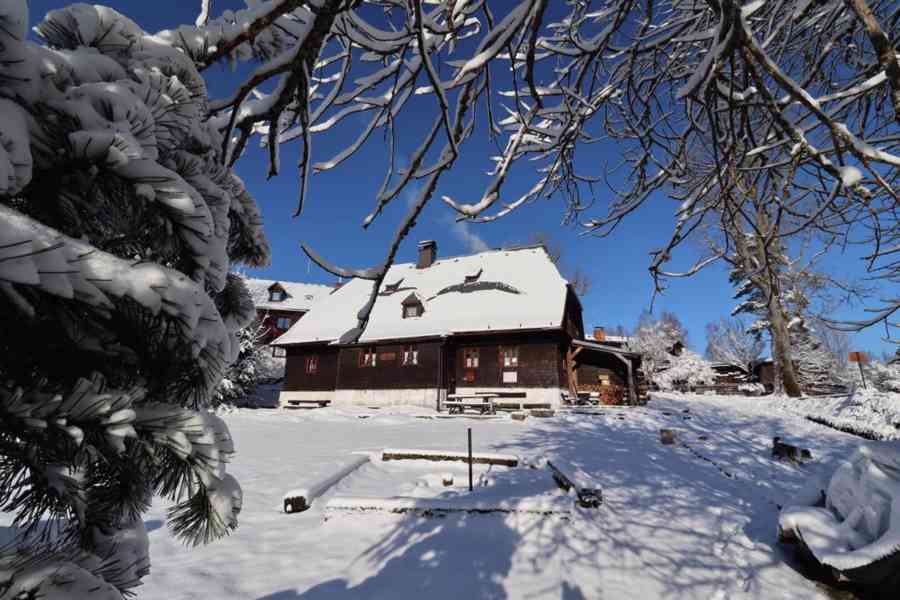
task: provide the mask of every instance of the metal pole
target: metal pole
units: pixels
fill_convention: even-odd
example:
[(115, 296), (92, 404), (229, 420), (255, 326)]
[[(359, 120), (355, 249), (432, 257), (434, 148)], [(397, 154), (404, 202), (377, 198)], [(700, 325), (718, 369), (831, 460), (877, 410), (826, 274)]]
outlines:
[(862, 381), (864, 389), (867, 389), (866, 380), (865, 382), (865, 377), (862, 365), (862, 361), (857, 362), (859, 368), (862, 379)]
[(469, 477), (469, 492), (473, 491), (473, 469), (472, 446), (472, 432), (471, 428), (467, 428), (468, 438), (468, 455)]

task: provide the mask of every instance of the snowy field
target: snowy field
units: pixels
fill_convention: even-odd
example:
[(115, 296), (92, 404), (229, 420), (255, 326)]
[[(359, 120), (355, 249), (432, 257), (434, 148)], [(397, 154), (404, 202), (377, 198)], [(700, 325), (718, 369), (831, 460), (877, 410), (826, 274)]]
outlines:
[[(835, 597), (788, 566), (775, 538), (777, 510), (813, 472), (830, 469), (862, 441), (748, 398), (658, 397), (644, 408), (603, 409), (596, 415), (572, 415), (526, 421), (418, 418), (430, 414), (412, 409), (357, 410), (323, 409), (309, 412), (241, 411), (227, 417), (240, 452), (231, 468), (245, 488), (241, 527), (229, 538), (203, 548), (185, 549), (165, 528), (165, 505), (157, 503), (148, 516), (153, 567), (138, 595), (143, 599), (220, 598), (271, 600), (327, 599), (608, 598), (774, 599)], [(317, 501), (307, 513), (283, 514), (281, 493), (319, 478), (351, 452), (395, 447), (463, 451), (467, 427), (472, 427), (475, 450), (517, 455), (530, 460), (545, 457), (582, 468), (603, 488), (604, 503), (598, 511), (576, 511), (568, 518), (522, 514), (465, 514), (434, 518), (373, 512), (324, 512), (322, 507), (332, 496), (466, 495), (459, 485), (445, 491), (434, 486), (442, 474), (453, 474), (456, 485), (466, 470), (446, 463), (387, 463), (366, 465)], [(769, 450), (774, 434), (810, 447), (816, 460), (804, 467), (772, 461)], [(535, 495), (554, 494), (546, 478), (514, 485), (503, 478), (515, 471), (529, 476), (530, 470), (515, 469), (495, 472), (494, 493), (507, 485), (516, 495), (529, 488)], [(658, 435), (660, 427), (673, 428), (686, 446), (661, 446)]]
[[(620, 599), (838, 598), (842, 596), (807, 580), (785, 562), (787, 558), (775, 539), (778, 510), (813, 474), (828, 472), (864, 440), (811, 422), (769, 400), (658, 394), (645, 408), (600, 408), (593, 414), (563, 414), (547, 419), (438, 419), (425, 409), (323, 409), (312, 411), (240, 410), (226, 416), (239, 452), (230, 468), (245, 488), (239, 529), (227, 538), (206, 547), (185, 549), (165, 526), (166, 504), (158, 500), (146, 517), (151, 543), (152, 571), (138, 591), (139, 599), (241, 599), (270, 600), (499, 598)], [(473, 429), (474, 451), (517, 455), (527, 464), (544, 458), (582, 470), (603, 489), (604, 504), (597, 510), (578, 509), (555, 488), (546, 470), (476, 465), (475, 478), (481, 484), (470, 497), (466, 487), (467, 467), (461, 463), (375, 461), (360, 467), (302, 513), (282, 513), (282, 493), (307, 486), (347, 460), (350, 453), (395, 448), (465, 451), (467, 426)], [(429, 517), (374, 511), (322, 510), (327, 501), (351, 498), (378, 503), (399, 496), (417, 501), (560, 509), (562, 513), (455, 514)], [(812, 450), (814, 461), (803, 466), (771, 460), (771, 438), (777, 435)], [(674, 428), (679, 443), (671, 447), (660, 444), (659, 428)], [(445, 489), (442, 480), (450, 475), (455, 483)]]

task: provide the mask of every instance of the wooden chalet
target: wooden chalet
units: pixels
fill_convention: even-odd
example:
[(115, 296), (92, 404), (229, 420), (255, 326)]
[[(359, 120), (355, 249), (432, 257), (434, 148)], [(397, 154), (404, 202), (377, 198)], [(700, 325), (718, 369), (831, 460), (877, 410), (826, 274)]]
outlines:
[[(284, 334), (295, 323), (308, 312), (316, 301), (328, 295), (334, 288), (325, 285), (251, 278), (246, 278), (245, 283), (252, 297), (258, 318), (266, 329), (259, 343), (267, 344)], [(283, 349), (272, 350), (277, 355), (283, 355)]]
[[(518, 247), (438, 260), (435, 241), (420, 242), (418, 262), (393, 265), (379, 290), (368, 323), (361, 336), (357, 331), (357, 314), (370, 298), (373, 282), (355, 278), (330, 294), (273, 344), (286, 350), (286, 376), (280, 399), (282, 406), (306, 402), (375, 406), (401, 404), (439, 408), (449, 394), (484, 392), (496, 394), (528, 406), (558, 406), (564, 396), (577, 391), (575, 378), (593, 364), (616, 363), (608, 380), (628, 386), (628, 370), (611, 349), (584, 346), (581, 302), (541, 246)], [(592, 362), (575, 358), (601, 357)]]

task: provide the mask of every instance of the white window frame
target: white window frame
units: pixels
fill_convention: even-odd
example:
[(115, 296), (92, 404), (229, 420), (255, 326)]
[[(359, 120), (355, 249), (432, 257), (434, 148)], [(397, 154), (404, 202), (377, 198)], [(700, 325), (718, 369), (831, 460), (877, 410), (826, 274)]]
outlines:
[(286, 349), (281, 346), (272, 346), (272, 356), (277, 358), (281, 358), (286, 357)]
[(418, 349), (415, 345), (404, 346), (402, 365), (405, 366), (413, 366), (418, 365)]
[(519, 365), (519, 346), (501, 346), (501, 357), (502, 367), (509, 369), (517, 368)]
[(284, 300), (285, 296), (285, 291), (278, 289), (270, 290), (269, 296), (269, 300), (273, 302), (280, 302)]
[(464, 368), (469, 369), (478, 369), (480, 360), (480, 349), (476, 347), (477, 348), (470, 347), (470, 348), (463, 348)]
[(360, 366), (365, 367), (377, 367), (377, 349), (373, 347), (368, 347), (361, 350), (362, 361)]
[[(293, 324), (292, 318), (283, 316), (276, 318), (276, 326), (278, 329), (285, 330), (289, 329)], [(283, 325), (284, 322), (287, 325)]]

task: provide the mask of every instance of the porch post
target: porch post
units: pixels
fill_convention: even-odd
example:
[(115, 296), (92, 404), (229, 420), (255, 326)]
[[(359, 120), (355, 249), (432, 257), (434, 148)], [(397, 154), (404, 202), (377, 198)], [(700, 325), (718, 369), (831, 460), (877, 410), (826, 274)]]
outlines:
[(637, 404), (637, 400), (632, 367), (632, 363), (619, 353), (614, 353), (617, 358), (625, 364), (627, 372), (627, 379), (629, 395), (630, 404)]

